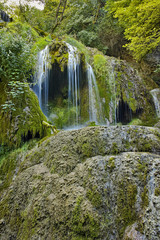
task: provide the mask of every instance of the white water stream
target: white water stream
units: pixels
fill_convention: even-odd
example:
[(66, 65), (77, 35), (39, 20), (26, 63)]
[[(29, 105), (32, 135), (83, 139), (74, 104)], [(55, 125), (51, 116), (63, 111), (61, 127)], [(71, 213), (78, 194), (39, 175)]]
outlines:
[(158, 88), (156, 89), (154, 89), (150, 91), (151, 94), (153, 98), (154, 102), (157, 115), (158, 118), (160, 118), (160, 89)]
[[(81, 81), (80, 74), (81, 76), (80, 67), (80, 59), (79, 54), (77, 48), (67, 43), (66, 43), (68, 50), (68, 65), (67, 69), (68, 79), (68, 112), (71, 112), (71, 109), (74, 113), (71, 117), (73, 118), (68, 120), (74, 128), (81, 124), (80, 119), (81, 121), (81, 94), (82, 94), (80, 85)], [(37, 71), (35, 75), (35, 80), (36, 84), (33, 88), (38, 97), (40, 106), (43, 112), (47, 115), (48, 111), (49, 87), (49, 73), (50, 71), (49, 66), (50, 58), (48, 45), (45, 49), (40, 52), (38, 56)], [(102, 111), (101, 102), (95, 76), (92, 68), (87, 62), (87, 76), (89, 99), (89, 110), (88, 108), (89, 116), (89, 121), (98, 123), (102, 123)]]
[(36, 84), (33, 88), (33, 89), (37, 95), (38, 96), (40, 108), (41, 108), (44, 114), (47, 114), (48, 110), (48, 99), (49, 81), (49, 62), (50, 60), (49, 49), (47, 45), (46, 48), (39, 52), (38, 56), (37, 69), (35, 76), (34, 76)]

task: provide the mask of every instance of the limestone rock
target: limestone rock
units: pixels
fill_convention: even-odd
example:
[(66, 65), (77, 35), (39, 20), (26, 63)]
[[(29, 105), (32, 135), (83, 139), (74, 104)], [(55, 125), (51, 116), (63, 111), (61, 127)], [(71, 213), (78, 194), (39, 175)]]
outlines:
[[(60, 240), (79, 239), (99, 239), (103, 240), (122, 239), (139, 239), (154, 240), (158, 240), (160, 236), (160, 231), (159, 227), (160, 219), (160, 196), (157, 190), (160, 186), (160, 176), (159, 172), (160, 166), (160, 132), (158, 128), (152, 128), (133, 126), (117, 126), (113, 127), (93, 127), (70, 131), (61, 131), (55, 136), (50, 137), (31, 150), (26, 153), (21, 163), (17, 163), (18, 173), (7, 189), (2, 189), (0, 193), (0, 216), (6, 224), (0, 224), (0, 240), (13, 239), (43, 239), (47, 240), (54, 239)], [(5, 175), (2, 180), (5, 186)], [(12, 162), (15, 160), (12, 155)]]

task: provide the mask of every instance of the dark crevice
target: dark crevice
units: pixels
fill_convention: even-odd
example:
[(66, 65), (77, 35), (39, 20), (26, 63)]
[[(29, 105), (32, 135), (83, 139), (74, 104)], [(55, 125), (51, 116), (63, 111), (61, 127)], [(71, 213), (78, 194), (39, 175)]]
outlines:
[(24, 143), (34, 138), (40, 138), (40, 133), (38, 132), (37, 131), (35, 135), (32, 135), (34, 134), (30, 131), (28, 131), (27, 135), (23, 135), (21, 136), (22, 140), (23, 144)]
[(133, 110), (129, 107), (128, 103), (123, 101), (123, 100), (122, 98), (119, 102), (118, 106), (116, 110), (116, 115), (117, 121), (118, 123), (127, 124), (130, 122), (132, 122), (130, 121), (134, 118), (140, 117), (138, 116), (141, 115), (143, 111), (143, 110), (139, 108), (138, 110), (137, 108), (135, 112), (131, 111)]

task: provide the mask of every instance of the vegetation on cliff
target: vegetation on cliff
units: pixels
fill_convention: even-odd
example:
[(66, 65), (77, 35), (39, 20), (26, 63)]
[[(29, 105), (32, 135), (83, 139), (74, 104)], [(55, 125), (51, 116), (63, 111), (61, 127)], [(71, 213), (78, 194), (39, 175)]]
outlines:
[[(13, 18), (13, 22), (0, 24), (0, 236), (1, 240), (12, 239), (22, 240), (43, 239), (47, 240), (54, 239), (75, 240), (132, 239), (132, 233), (142, 239), (148, 239), (157, 240), (159, 232), (159, 206), (160, 186), (159, 169), (160, 135), (158, 122), (157, 128), (145, 126), (153, 126), (158, 120), (150, 90), (159, 87), (152, 79), (153, 74), (158, 80), (159, 72), (159, 48), (160, 38), (158, 26), (159, 22), (159, 6), (160, 0), (145, 1), (117, 0), (45, 0), (44, 10), (39, 10), (30, 6), (28, 0), (28, 4), (8, 7), (0, 2), (0, 8), (8, 12)], [(69, 52), (68, 43), (75, 47), (78, 54), (78, 63), (80, 74), (81, 91), (77, 105), (81, 104), (80, 113), (81, 123), (87, 122), (89, 114), (89, 83), (86, 79), (89, 63), (93, 68), (97, 82), (93, 87), (99, 89), (99, 95), (100, 101), (95, 100), (95, 106), (99, 104), (102, 109), (102, 123), (109, 124), (116, 126), (96, 126), (95, 122), (88, 123), (89, 127), (77, 130), (56, 132), (53, 122), (59, 129), (73, 124), (76, 113), (75, 107), (69, 107), (68, 88), (68, 66)], [(36, 70), (37, 54), (49, 44), (51, 85), (50, 90), (54, 96), (49, 99), (47, 107), (51, 109), (51, 113), (48, 119), (41, 111), (37, 97), (32, 90), (34, 74)], [(46, 71), (43, 64), (41, 75)], [(51, 135), (51, 129), (56, 135)], [(157, 101), (158, 110), (160, 105)]]
[(143, 1), (137, 0), (139, 1), (123, 0), (124, 1), (115, 0), (117, 1), (109, 0), (106, 4), (107, 9), (112, 13), (115, 18), (118, 18), (119, 23), (124, 29), (124, 34), (129, 43), (126, 44), (126, 46), (132, 53), (134, 57), (138, 60), (142, 59), (146, 54), (152, 51), (159, 46), (160, 42), (160, 34), (159, 27), (160, 21), (159, 17), (160, 13), (160, 0), (151, 0), (153, 1), (147, 0)]

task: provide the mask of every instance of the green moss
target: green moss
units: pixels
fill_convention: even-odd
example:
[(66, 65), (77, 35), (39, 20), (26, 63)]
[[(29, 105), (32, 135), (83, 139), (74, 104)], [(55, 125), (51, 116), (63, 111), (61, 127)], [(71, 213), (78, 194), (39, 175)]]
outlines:
[(133, 183), (125, 182), (124, 181), (119, 183), (118, 187), (117, 204), (117, 208), (116, 221), (120, 237), (121, 239), (127, 226), (131, 224), (136, 221), (136, 210), (135, 206), (137, 193), (137, 189), (136, 185), (132, 184)]
[(79, 41), (78, 41), (71, 37), (67, 36), (65, 36), (65, 41), (71, 45), (75, 47), (79, 50), (79, 52), (83, 53), (87, 62), (89, 62), (90, 57), (90, 53), (89, 51), (84, 44), (83, 44)]
[(148, 196), (148, 190), (146, 186), (145, 185), (143, 192), (141, 194), (142, 204), (141, 202), (142, 208), (143, 208), (147, 207), (149, 203)]
[(125, 143), (125, 148), (128, 149), (129, 149), (131, 145), (130, 146), (130, 142), (126, 140)]
[(148, 152), (152, 151), (152, 146), (154, 146), (152, 142), (152, 141), (151, 139), (149, 143), (148, 140), (144, 138), (140, 138), (138, 139), (137, 140), (137, 144), (136, 142), (137, 148), (138, 149), (140, 150), (138, 151), (144, 152)]
[(85, 157), (92, 157), (97, 155), (98, 154), (104, 155), (105, 149), (105, 143), (100, 143), (99, 138), (99, 132), (98, 128), (96, 128), (96, 126), (94, 131), (91, 135), (87, 136), (84, 131), (83, 134), (83, 135), (78, 136), (77, 141), (77, 151), (80, 155), (81, 159), (84, 160), (87, 158)]
[(133, 110), (131, 111), (136, 112), (137, 106), (137, 100), (135, 98), (131, 97), (129, 99), (129, 107)]
[(99, 208), (102, 204), (102, 199), (100, 194), (99, 194), (97, 186), (94, 186), (92, 187), (88, 190), (86, 195), (87, 197), (91, 202), (94, 207)]
[(17, 158), (20, 152), (19, 149), (17, 152), (17, 150), (11, 153), (6, 155), (5, 157), (1, 158), (0, 167), (0, 180), (4, 183), (0, 185), (0, 192), (3, 189), (7, 188), (10, 184), (12, 180), (16, 166), (17, 160)]
[(147, 163), (140, 160), (138, 160), (136, 171), (138, 174), (138, 176), (140, 180), (143, 187), (146, 185), (147, 181), (148, 166)]
[(142, 125), (142, 121), (140, 119), (136, 118), (137, 119), (132, 119), (132, 121), (127, 125)]
[(68, 225), (72, 232), (71, 235), (71, 239), (81, 239), (85, 240), (97, 239), (97, 238), (99, 234), (99, 226), (98, 219), (96, 218), (86, 210), (84, 211), (82, 208), (82, 204), (83, 200), (82, 197), (78, 197), (77, 200), (75, 207), (72, 213), (71, 220), (69, 221), (69, 225)]
[(115, 165), (115, 158), (114, 157), (110, 157), (108, 161), (108, 165), (111, 172), (116, 166)]
[(106, 66), (106, 59), (103, 55), (99, 54), (95, 54), (97, 55), (94, 55), (94, 65), (96, 76), (98, 76), (99, 79), (101, 76), (101, 81), (104, 81), (105, 83), (107, 71)]
[(20, 148), (16, 150), (9, 152), (4, 155), (0, 157), (0, 182), (3, 184), (0, 184), (0, 191), (4, 190), (5, 189), (9, 186), (12, 181), (13, 177), (15, 173), (15, 169), (19, 167), (20, 163), (22, 160), (22, 156), (24, 157), (27, 153), (27, 151), (31, 149), (36, 145), (37, 141), (35, 140), (30, 140), (29, 142), (25, 144)]
[(47, 136), (43, 138), (38, 142), (38, 147), (41, 147), (39, 146), (51, 136)]
[(112, 144), (111, 151), (112, 154), (118, 154), (119, 152), (119, 150), (117, 145), (114, 141)]
[(2, 220), (4, 217), (8, 220), (9, 217), (10, 219), (10, 215), (9, 200), (9, 196), (5, 198), (1, 201), (0, 208), (0, 214)]
[(143, 146), (142, 151), (146, 152), (150, 152), (152, 148), (152, 145), (149, 143), (145, 143)]
[(94, 121), (92, 122), (88, 122), (87, 125), (89, 127), (97, 126), (95, 122)]
[(84, 156), (87, 157), (91, 157), (92, 155), (92, 146), (88, 141), (86, 144), (85, 142), (82, 146), (82, 151)]
[(68, 62), (68, 49), (65, 43), (65, 42), (60, 39), (54, 39), (54, 40), (50, 46), (50, 50), (51, 60), (52, 63), (58, 63), (58, 64), (61, 69), (61, 71), (64, 71), (64, 69)]
[(31, 238), (36, 231), (37, 222), (39, 218), (39, 209), (37, 208), (35, 208), (31, 207), (33, 208), (29, 210), (29, 213), (28, 210), (21, 212), (20, 221), (19, 229), (17, 237), (17, 240), (27, 240)]
[(86, 87), (85, 86), (82, 90), (80, 95), (82, 96), (80, 96), (81, 100), (81, 106), (82, 106), (80, 110), (80, 113), (81, 117), (85, 123), (89, 118), (89, 111), (88, 113), (89, 105), (89, 97), (88, 88)]
[(38, 100), (36, 96), (33, 92), (33, 91), (28, 88), (30, 87), (25, 87), (23, 94), (19, 95), (16, 99), (14, 98), (13, 100), (15, 111), (11, 110), (5, 111), (3, 111), (1, 105), (6, 102), (7, 96), (5, 93), (5, 89), (6, 85), (2, 82), (1, 84), (0, 82), (0, 95), (2, 92), (2, 97), (0, 97), (0, 145), (4, 146), (6, 145), (11, 148), (19, 147), (22, 143), (30, 138), (40, 137), (41, 138), (48, 134), (48, 130), (43, 127), (42, 123), (43, 121), (47, 121), (45, 116), (43, 114), (39, 106)]
[(106, 118), (109, 119), (110, 111), (110, 104), (111, 100), (115, 101), (114, 97), (115, 98), (113, 91), (114, 87), (113, 86), (113, 79), (111, 67), (109, 65), (105, 56), (99, 52), (93, 56), (93, 62), (94, 72), (96, 76), (97, 84), (98, 85), (100, 98), (103, 99), (102, 103), (102, 107), (104, 119), (103, 120)]
[(159, 197), (157, 196), (160, 196), (160, 184), (159, 187), (155, 188), (155, 194), (154, 192), (155, 196)]

